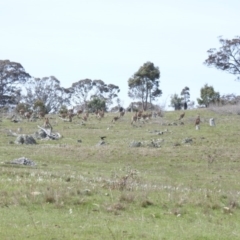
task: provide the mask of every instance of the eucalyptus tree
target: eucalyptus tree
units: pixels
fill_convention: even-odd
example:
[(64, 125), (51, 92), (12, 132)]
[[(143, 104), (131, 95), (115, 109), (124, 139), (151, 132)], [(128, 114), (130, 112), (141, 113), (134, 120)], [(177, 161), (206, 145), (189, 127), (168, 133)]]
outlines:
[(236, 95), (232, 93), (230, 94), (222, 95), (220, 99), (220, 103), (223, 105), (236, 105), (240, 103), (240, 96), (238, 95)]
[(212, 103), (219, 103), (220, 99), (220, 93), (215, 91), (213, 87), (214, 86), (208, 86), (208, 84), (205, 84), (200, 90), (200, 96), (202, 97), (197, 99), (199, 105), (205, 105), (203, 106), (207, 107)]
[(128, 81), (128, 88), (129, 86), (128, 96), (133, 99), (140, 99), (142, 103), (142, 107), (144, 111), (145, 109), (146, 111), (148, 102), (151, 104), (151, 102), (162, 95), (162, 90), (159, 89), (159, 84), (160, 72), (159, 68), (154, 66), (155, 65), (151, 62), (145, 62), (139, 69)]
[(181, 98), (178, 94), (174, 93), (176, 94), (171, 95), (170, 100), (170, 106), (174, 108), (174, 110), (179, 110), (183, 107), (183, 103), (182, 99), (183, 101), (182, 96)]
[(88, 100), (87, 107), (88, 111), (90, 112), (94, 112), (98, 110), (101, 110), (106, 111), (106, 101), (102, 98), (97, 97), (93, 97), (89, 102)]
[(208, 55), (208, 57), (204, 62), (204, 64), (210, 67), (214, 67), (221, 70), (237, 76), (237, 80), (240, 80), (240, 36), (236, 36), (236, 37), (230, 40), (228, 39), (223, 39), (222, 37), (218, 38), (221, 45), (220, 49), (212, 48), (207, 51)]
[(118, 97), (118, 93), (120, 92), (120, 88), (117, 86), (113, 84), (107, 84), (103, 81), (102, 80), (98, 80), (84, 79), (85, 80), (80, 80), (77, 82), (73, 83), (71, 87), (68, 89), (70, 93), (71, 97), (71, 101), (75, 104), (81, 105), (86, 104), (90, 101), (97, 98), (101, 99), (105, 99), (104, 100), (106, 104), (111, 104), (113, 99)]
[(41, 101), (45, 108), (46, 113), (53, 112), (57, 112), (62, 105), (69, 105), (70, 101), (70, 94), (68, 90), (62, 87), (61, 88), (60, 82), (56, 77), (52, 76), (48, 77), (40, 78), (33, 78), (29, 81), (27, 82), (26, 89), (26, 93), (23, 98), (26, 103), (32, 106), (35, 106), (37, 102)]
[(16, 62), (12, 62), (8, 60), (0, 60), (0, 106), (3, 106), (9, 104), (17, 104), (21, 99), (21, 86), (31, 77), (25, 70), (21, 64)]
[(101, 99), (104, 99), (107, 105), (109, 105), (113, 103), (113, 99), (117, 98), (118, 96), (119, 91), (120, 93), (120, 89), (117, 85), (111, 84), (107, 84), (105, 83), (101, 80), (93, 80), (93, 90), (94, 92), (91, 98), (97, 97)]
[(93, 87), (91, 79), (83, 79), (85, 80), (80, 80), (76, 82), (75, 81), (69, 89), (70, 94), (71, 98), (71, 100), (74, 104), (81, 105), (85, 105), (87, 101), (90, 97), (90, 93), (91, 93)]

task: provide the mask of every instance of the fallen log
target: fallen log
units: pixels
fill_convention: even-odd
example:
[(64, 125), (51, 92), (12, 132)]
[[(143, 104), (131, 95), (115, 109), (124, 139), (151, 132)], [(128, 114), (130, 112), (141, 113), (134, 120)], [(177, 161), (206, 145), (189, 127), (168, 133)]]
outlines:
[(46, 129), (42, 127), (38, 126), (38, 128), (45, 132), (46, 135), (51, 139), (55, 140), (61, 138), (61, 135), (58, 133), (53, 133), (52, 134), (51, 129)]

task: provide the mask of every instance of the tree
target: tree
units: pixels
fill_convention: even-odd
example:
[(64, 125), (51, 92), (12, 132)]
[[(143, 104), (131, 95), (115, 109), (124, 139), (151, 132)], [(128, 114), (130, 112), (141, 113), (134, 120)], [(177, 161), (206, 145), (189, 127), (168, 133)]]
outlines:
[(124, 103), (120, 98), (117, 98), (115, 102), (116, 105), (111, 106), (110, 110), (111, 112), (115, 112), (119, 111), (120, 112), (124, 111), (123, 104), (124, 106), (123, 102)]
[(33, 109), (36, 110), (38, 111), (36, 112), (40, 112), (47, 113), (45, 103), (44, 105), (43, 101), (38, 99), (38, 101), (37, 99), (34, 103)]
[(25, 103), (18, 103), (16, 106), (15, 111), (19, 113), (20, 110), (24, 110), (22, 111), (27, 112), (31, 110), (30, 107), (31, 106)]
[(181, 97), (179, 96), (177, 95), (179, 94), (175, 94), (171, 96), (170, 105), (170, 106), (174, 108), (174, 110), (180, 110), (183, 106), (183, 102)]
[(162, 90), (159, 89), (159, 83), (160, 73), (159, 68), (154, 66), (154, 64), (150, 62), (145, 62), (139, 69), (133, 76), (133, 77), (128, 80), (128, 88), (129, 86), (128, 96), (133, 99), (140, 99), (142, 103), (142, 107), (144, 111), (145, 110), (147, 109), (147, 103), (150, 102), (150, 103), (162, 95)]
[(118, 97), (118, 93), (120, 92), (120, 88), (117, 86), (113, 84), (106, 84), (101, 80), (93, 80), (93, 88), (94, 94), (90, 97), (93, 98), (97, 98), (104, 99), (106, 104), (108, 105), (112, 104), (112, 101), (113, 99)]
[(21, 85), (25, 83), (31, 76), (27, 73), (26, 73), (24, 69), (20, 63), (12, 62), (8, 60), (0, 60), (0, 106), (3, 106), (7, 104), (16, 104), (20, 101), (21, 97)]
[(92, 100), (89, 101), (87, 105), (88, 107), (88, 111), (90, 112), (94, 112), (101, 109), (104, 111), (106, 110), (106, 103), (104, 99), (96, 97), (93, 97)]
[(64, 104), (68, 105), (69, 104), (70, 94), (68, 90), (60, 86), (60, 81), (55, 78), (54, 76), (49, 76), (51, 77), (45, 77), (41, 79), (39, 78), (34, 78), (27, 82), (26, 90), (26, 94), (23, 98), (25, 102), (32, 106), (34, 106), (35, 102), (40, 101), (42, 102), (45, 107), (45, 109), (46, 113), (53, 112), (57, 112), (60, 107)]
[(214, 88), (212, 86), (208, 86), (208, 84), (205, 84), (204, 87), (201, 88), (200, 93), (201, 98), (198, 98), (197, 100), (199, 105), (205, 105), (206, 108), (207, 106), (208, 108), (209, 104), (214, 103), (218, 103), (220, 99), (220, 95), (219, 92), (215, 92)]
[(61, 114), (67, 114), (68, 113), (68, 109), (66, 105), (62, 105), (60, 108), (58, 113)]
[(85, 80), (80, 80), (77, 82), (73, 83), (71, 87), (69, 89), (71, 96), (71, 101), (76, 104), (79, 105), (85, 105), (85, 104), (88, 98), (89, 100), (89, 95), (93, 87), (91, 79), (83, 79)]
[(113, 84), (107, 84), (105, 83), (101, 80), (96, 80), (86, 79), (84, 80), (80, 80), (77, 82), (72, 84), (72, 85), (69, 89), (69, 90), (71, 94), (71, 100), (76, 104), (84, 104), (94, 98), (99, 98), (104, 99), (106, 104), (111, 104), (113, 99), (117, 97), (120, 91), (119, 87)]
[(221, 46), (218, 51), (216, 48), (212, 48), (207, 51), (208, 55), (208, 59), (205, 60), (204, 64), (210, 67), (214, 67), (221, 70), (228, 72), (237, 76), (237, 80), (240, 80), (240, 37), (236, 36), (233, 40), (223, 39), (221, 36), (219, 39)]
[(186, 110), (188, 106), (187, 104), (190, 100), (190, 95), (189, 90), (191, 90), (187, 87), (186, 87), (184, 88), (183, 88), (181, 92), (181, 96), (183, 96), (184, 105), (184, 109)]
[(228, 94), (221, 96), (220, 101), (221, 104), (224, 105), (235, 105), (240, 103), (240, 96), (238, 95), (236, 95), (232, 93), (233, 94)]

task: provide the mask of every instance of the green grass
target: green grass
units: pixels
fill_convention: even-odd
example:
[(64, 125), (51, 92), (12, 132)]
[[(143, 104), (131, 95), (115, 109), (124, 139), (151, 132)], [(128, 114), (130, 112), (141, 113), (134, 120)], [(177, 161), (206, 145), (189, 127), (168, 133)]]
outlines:
[[(240, 176), (240, 167), (239, 136), (240, 132), (239, 115), (233, 115), (222, 114), (205, 109), (187, 110), (181, 126), (170, 125), (179, 117), (179, 112), (166, 112), (163, 118), (154, 118), (147, 123), (131, 126), (130, 122), (131, 114), (127, 113), (124, 117), (115, 123), (110, 123), (114, 114), (108, 113), (100, 122), (92, 116), (85, 126), (76, 117), (72, 123), (59, 121), (55, 123), (54, 115), (50, 120), (54, 131), (59, 132), (63, 137), (59, 140), (37, 141), (37, 145), (24, 145), (8, 144), (16, 138), (9, 135), (8, 130), (16, 131), (18, 127), (23, 127), (23, 133), (32, 134), (38, 130), (37, 125), (42, 125), (41, 121), (13, 123), (6, 117), (2, 117), (0, 143), (0, 214), (1, 218), (0, 231), (0, 239), (168, 239), (240, 239), (240, 192), (239, 188)], [(37, 162), (37, 167), (18, 166), (4, 163), (23, 156)], [(130, 148), (129, 144), (133, 141), (149, 142), (158, 139), (161, 143), (159, 148), (146, 147)], [(202, 120), (201, 129), (197, 132), (194, 127), (194, 119), (199, 113)], [(217, 126), (213, 129), (207, 124), (210, 117), (215, 117)], [(107, 136), (106, 141), (107, 145), (97, 146), (101, 136)], [(182, 143), (185, 138), (192, 138), (192, 143)], [(164, 131), (163, 135), (157, 135), (155, 131)], [(77, 142), (81, 138), (82, 143)]]

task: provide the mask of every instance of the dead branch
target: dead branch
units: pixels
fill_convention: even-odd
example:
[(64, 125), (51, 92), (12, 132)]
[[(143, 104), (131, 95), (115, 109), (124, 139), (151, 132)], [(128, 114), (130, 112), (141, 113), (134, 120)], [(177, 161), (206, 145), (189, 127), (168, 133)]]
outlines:
[(37, 127), (39, 128), (46, 133), (47, 136), (51, 139), (55, 140), (60, 138), (62, 136), (58, 133), (53, 133), (52, 134), (51, 129), (46, 129), (39, 126)]

